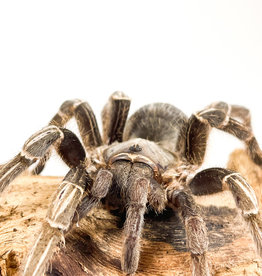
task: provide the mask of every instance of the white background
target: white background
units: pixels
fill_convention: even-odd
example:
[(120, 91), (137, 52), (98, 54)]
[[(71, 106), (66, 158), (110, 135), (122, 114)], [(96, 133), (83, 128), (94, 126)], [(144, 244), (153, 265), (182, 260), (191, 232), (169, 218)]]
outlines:
[[(0, 145), (0, 163), (5, 162), (19, 152), (25, 140), (33, 133), (46, 125), (64, 100), (75, 98), (85, 99), (90, 103), (100, 120), (100, 112), (110, 94), (117, 90), (123, 91), (132, 98), (131, 112), (144, 104), (154, 102), (170, 102), (189, 115), (214, 101), (222, 100), (228, 102), (247, 106), (252, 112), (254, 133), (262, 146), (261, 106), (262, 76), (262, 1), (230, 1), (226, 0), (212, 1), (111, 1), (0, 1), (0, 118), (1, 122)], [(241, 145), (237, 140), (217, 132), (212, 132), (206, 166), (221, 166), (225, 164), (230, 151)], [(60, 165), (59, 157), (54, 157), (43, 174), (60, 175), (66, 173), (67, 168)]]

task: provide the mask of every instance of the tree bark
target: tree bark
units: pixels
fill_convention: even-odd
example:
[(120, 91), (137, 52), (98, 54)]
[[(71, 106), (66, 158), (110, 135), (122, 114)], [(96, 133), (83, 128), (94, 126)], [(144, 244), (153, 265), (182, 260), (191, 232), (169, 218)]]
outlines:
[[(44, 219), (51, 195), (55, 191), (62, 179), (61, 177), (22, 176), (12, 183), (8, 189), (0, 198), (0, 276), (19, 275), (19, 271), (30, 248), (31, 248)], [(125, 275), (121, 272), (120, 264), (123, 235), (122, 230), (124, 219), (117, 214), (111, 213), (100, 206), (93, 211), (66, 235), (65, 246), (56, 252), (52, 260), (48, 275), (78, 276), (95, 275)], [(255, 249), (251, 236), (236, 207), (232, 195), (227, 191), (210, 196), (194, 197), (201, 206), (204, 219), (208, 228), (209, 244), (208, 258), (211, 275), (262, 275), (262, 261), (256, 254)], [(178, 215), (167, 209), (163, 214), (157, 216), (151, 213), (146, 215), (143, 236), (141, 242), (141, 254), (137, 276), (148, 275), (191, 275), (191, 267), (190, 254), (187, 250), (184, 227)], [(258, 166), (254, 165), (244, 151), (236, 151), (231, 155), (228, 167), (240, 172), (254, 188), (260, 201), (262, 200), (261, 187), (262, 171)]]

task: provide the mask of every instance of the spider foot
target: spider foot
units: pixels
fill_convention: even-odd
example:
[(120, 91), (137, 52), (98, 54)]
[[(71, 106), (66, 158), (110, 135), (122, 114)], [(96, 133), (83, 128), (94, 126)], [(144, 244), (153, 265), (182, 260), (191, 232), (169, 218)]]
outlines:
[(42, 229), (29, 255), (27, 261), (23, 270), (23, 276), (33, 276), (42, 275), (46, 268), (47, 264), (46, 260), (48, 260), (52, 257), (54, 250), (59, 243), (59, 242), (63, 241), (63, 236), (61, 231), (55, 228), (50, 227), (49, 223), (45, 223), (42, 225)]
[(192, 276), (208, 276), (210, 275), (206, 253), (208, 249), (208, 239), (206, 226), (204, 221), (201, 216), (199, 207), (198, 207), (193, 198), (187, 191), (183, 190), (178, 190), (174, 189), (169, 191), (167, 195), (170, 205), (174, 210), (178, 210), (181, 216), (185, 226), (187, 242), (187, 247), (191, 253), (192, 267)]
[(192, 270), (192, 276), (210, 276), (207, 260), (206, 254), (195, 254), (191, 253), (192, 265), (193, 269)]
[(261, 258), (262, 256), (262, 222), (261, 213), (257, 213), (259, 214), (252, 214), (244, 216), (244, 218), (248, 225), (252, 235), (254, 241), (256, 246), (257, 252), (260, 256)]
[(64, 234), (69, 230), (72, 225), (72, 220), (75, 214), (77, 206), (78, 206), (82, 198), (86, 185), (90, 185), (90, 179), (84, 167), (80, 166), (70, 170), (53, 196), (51, 203), (48, 209), (47, 214), (39, 235), (27, 259), (24, 270), (23, 276), (35, 276), (42, 275), (45, 271), (48, 262), (52, 256), (55, 248), (62, 242), (64, 241)]
[(25, 143), (22, 149), (21, 153), (17, 154), (15, 157), (0, 168), (0, 193), (8, 186), (11, 181), (25, 170), (40, 158), (49, 150), (50, 146), (59, 140), (64, 136), (61, 130), (54, 126), (49, 126), (44, 128), (37, 132), (28, 139)]

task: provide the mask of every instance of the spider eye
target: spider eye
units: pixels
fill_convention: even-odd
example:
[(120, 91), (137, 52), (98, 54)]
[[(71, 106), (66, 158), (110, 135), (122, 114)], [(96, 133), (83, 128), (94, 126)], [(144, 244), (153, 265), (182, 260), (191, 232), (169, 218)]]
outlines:
[(133, 152), (138, 152), (142, 151), (142, 148), (138, 145), (140, 144), (135, 144), (130, 147), (129, 148), (130, 151)]

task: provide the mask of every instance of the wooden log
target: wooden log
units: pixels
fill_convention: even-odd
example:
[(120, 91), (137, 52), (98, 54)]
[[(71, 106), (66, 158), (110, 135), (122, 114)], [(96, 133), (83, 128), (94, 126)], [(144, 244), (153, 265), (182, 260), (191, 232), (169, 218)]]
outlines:
[[(0, 199), (0, 276), (7, 276), (20, 275), (19, 271), (29, 250), (32, 246), (45, 216), (51, 195), (56, 189), (63, 178), (59, 177), (23, 176), (14, 181)], [(51, 268), (47, 275), (79, 276), (94, 275), (124, 275), (120, 268), (120, 262), (123, 237), (122, 229), (124, 218), (115, 213), (111, 213), (100, 206), (79, 223), (79, 227), (75, 226), (66, 237), (65, 246), (56, 252), (51, 262)], [(209, 196), (195, 197), (196, 201), (202, 206), (203, 214), (208, 229), (209, 243), (209, 264), (212, 275), (262, 275), (262, 261), (256, 254), (254, 245), (251, 236), (236, 207), (229, 191)], [(141, 253), (138, 271), (136, 275), (140, 276), (149, 275), (191, 275), (190, 254), (187, 250), (184, 227), (178, 215), (167, 209), (163, 214), (159, 215), (148, 213), (145, 218), (145, 223), (141, 245)], [(236, 151), (230, 158), (229, 167), (241, 172), (254, 187), (260, 200), (262, 200), (261, 191), (262, 170), (251, 162), (244, 151)]]

